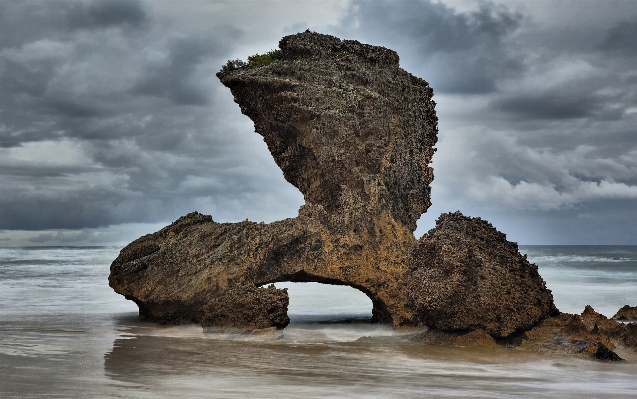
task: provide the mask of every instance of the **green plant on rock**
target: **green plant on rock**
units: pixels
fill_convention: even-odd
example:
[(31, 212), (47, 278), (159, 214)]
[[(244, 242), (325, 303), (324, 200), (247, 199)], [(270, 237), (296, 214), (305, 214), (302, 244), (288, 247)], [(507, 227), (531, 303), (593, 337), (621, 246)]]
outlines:
[(226, 64), (222, 66), (221, 70), (217, 74), (218, 77), (221, 74), (226, 72), (231, 71), (238, 69), (253, 68), (264, 66), (270, 64), (275, 61), (281, 59), (281, 50), (277, 50), (279, 49), (269, 51), (263, 54), (256, 54), (248, 57), (248, 63), (238, 59), (234, 60), (228, 60)]
[(281, 59), (281, 50), (272, 50), (263, 54), (256, 54), (248, 57), (248, 67), (252, 68), (257, 67), (264, 66), (270, 64), (275, 61)]
[(247, 63), (241, 60), (237, 59), (233, 60), (228, 60), (226, 64), (222, 66), (221, 70), (215, 75), (219, 76), (222, 73), (246, 67)]

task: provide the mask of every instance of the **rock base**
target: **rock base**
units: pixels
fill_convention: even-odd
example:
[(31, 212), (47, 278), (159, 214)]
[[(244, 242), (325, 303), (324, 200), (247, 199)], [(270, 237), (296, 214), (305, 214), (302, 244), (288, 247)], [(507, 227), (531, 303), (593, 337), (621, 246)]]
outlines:
[(546, 319), (534, 327), (522, 333), (512, 335), (504, 339), (494, 339), (483, 330), (476, 330), (466, 333), (450, 333), (437, 330), (429, 330), (413, 337), (416, 341), (431, 345), (438, 345), (495, 349), (495, 348), (520, 350), (549, 355), (556, 355), (579, 356), (585, 358), (607, 361), (620, 361), (624, 360), (614, 351), (619, 347), (637, 352), (637, 323), (623, 324), (598, 313), (589, 305), (580, 315), (561, 313)]

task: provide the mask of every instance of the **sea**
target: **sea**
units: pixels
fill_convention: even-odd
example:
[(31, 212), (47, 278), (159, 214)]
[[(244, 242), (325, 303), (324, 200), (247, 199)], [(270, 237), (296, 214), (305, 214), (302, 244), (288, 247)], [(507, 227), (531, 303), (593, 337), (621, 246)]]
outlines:
[[(254, 336), (204, 328), (198, 325), (163, 325), (140, 321), (135, 304), (112, 291), (107, 282), (110, 263), (118, 256), (119, 247), (29, 247), (21, 248), (0, 248), (0, 398), (462, 398), (612, 398), (637, 397), (637, 357), (634, 352), (620, 352), (626, 362), (603, 362), (568, 356), (528, 353), (515, 348), (481, 349), (424, 345), (409, 339), (413, 331), (394, 330), (391, 326), (370, 324), (371, 302), (364, 294), (350, 287), (292, 283), (277, 284), (289, 288), (291, 325), (274, 335)], [(557, 306), (562, 312), (581, 313), (587, 304), (609, 317), (625, 304), (637, 305), (637, 246), (520, 246), (520, 250), (534, 263), (552, 291)]]

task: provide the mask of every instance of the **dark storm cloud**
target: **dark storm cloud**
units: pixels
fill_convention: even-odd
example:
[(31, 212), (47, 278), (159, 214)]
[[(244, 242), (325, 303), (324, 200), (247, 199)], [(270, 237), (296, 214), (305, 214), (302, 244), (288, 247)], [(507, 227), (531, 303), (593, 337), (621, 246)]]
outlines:
[[(427, 80), (438, 94), (457, 94), (490, 95), (484, 99), (493, 111), (511, 115), (522, 121), (534, 121), (585, 118), (592, 120), (616, 120), (622, 118), (623, 112), (637, 100), (629, 82), (634, 76), (626, 76), (628, 65), (621, 62), (635, 47), (633, 38), (637, 24), (630, 22), (619, 22), (612, 27), (573, 22), (559, 26), (544, 27), (539, 25), (531, 16), (491, 2), (480, 3), (474, 11), (460, 12), (444, 4), (424, 0), (416, 1), (395, 1), (375, 0), (354, 2), (337, 30), (344, 35), (355, 35), (369, 42), (379, 43), (398, 50), (404, 67)], [(615, 86), (622, 93), (611, 95), (597, 93), (602, 89)], [(612, 57), (599, 53), (601, 49), (614, 52)], [(568, 59), (580, 61), (569, 66)]]
[(40, 0), (24, 0), (20, 1), (2, 0), (0, 4), (0, 48), (7, 47), (14, 47), (44, 38), (55, 39), (65, 38), (74, 31), (80, 29), (101, 29), (115, 27), (142, 27), (149, 19), (147, 12), (139, 0), (100, 0), (96, 1), (76, 0), (58, 0), (54, 1)]
[(633, 56), (637, 55), (637, 22), (631, 21), (623, 21), (616, 24), (615, 26), (608, 30), (604, 38), (599, 45), (599, 48), (603, 51), (613, 52), (620, 56)]
[[(586, 29), (579, 27), (569, 31), (577, 31), (579, 37), (567, 34), (560, 28), (548, 29), (538, 34), (544, 38), (540, 41), (529, 32), (518, 39), (520, 45), (530, 53), (542, 55), (533, 62), (534, 71), (523, 75), (519, 82), (503, 81), (498, 95), (488, 103), (492, 110), (512, 115), (523, 121), (532, 121), (538, 126), (542, 121), (584, 119), (591, 123), (626, 120), (626, 112), (637, 104), (637, 80), (632, 72), (634, 41), (626, 38), (636, 33), (637, 24), (622, 22), (611, 28), (595, 26)], [(597, 132), (594, 136), (601, 137), (604, 133)]]
[(57, 57), (53, 57), (41, 59), (37, 63), (26, 60), (21, 60), (14, 56), (18, 52), (5, 51), (2, 60), (3, 69), (2, 76), (2, 86), (5, 93), (20, 94), (24, 94), (30, 96), (41, 96), (45, 93), (46, 87), (59, 61)]
[(103, 109), (102, 109), (90, 100), (86, 101), (82, 101), (81, 99), (72, 99), (56, 98), (54, 99), (50, 99), (43, 104), (47, 108), (47, 113), (74, 118), (88, 118), (102, 116), (106, 115), (108, 113)]
[(355, 29), (371, 36), (381, 36), (404, 39), (414, 39), (418, 41), (420, 49), (432, 52), (452, 53), (482, 47), (486, 44), (496, 44), (519, 27), (523, 18), (522, 14), (510, 12), (507, 8), (488, 3), (481, 3), (478, 10), (460, 14), (454, 9), (442, 3), (433, 3), (429, 1), (414, 1), (402, 0), (396, 1), (375, 0), (371, 1), (355, 1), (349, 14), (341, 23), (346, 28)]
[[(73, 20), (74, 27), (94, 28), (151, 23), (139, 2), (108, 1), (95, 3), (74, 1), (54, 3), (65, 11), (53, 10), (53, 2), (27, 2), (19, 6), (3, 3), (3, 14), (18, 14), (35, 27), (28, 39), (0, 52), (0, 84), (4, 88), (0, 104), (3, 114), (2, 123), (8, 128), (0, 130), (0, 147), (11, 147), (21, 143), (51, 138), (54, 131), (60, 136), (92, 139), (136, 135), (130, 121), (158, 104), (148, 100), (148, 95), (163, 97), (175, 104), (186, 105), (203, 105), (209, 102), (209, 83), (202, 85), (201, 76), (213, 71), (198, 71), (202, 65), (221, 64), (222, 58), (215, 59), (228, 48), (220, 43), (229, 42), (241, 32), (236, 29), (214, 27), (208, 35), (192, 35), (161, 31), (161, 26), (155, 26), (155, 31), (141, 31), (101, 30), (85, 32), (68, 33), (62, 23), (48, 25), (43, 29), (38, 28), (41, 16), (49, 11), (60, 19)], [(60, 127), (54, 130), (51, 125)]]
[(132, 89), (133, 94), (147, 95), (167, 98), (177, 105), (203, 105), (209, 102), (209, 94), (202, 90), (197, 81), (191, 76), (199, 64), (207, 58), (216, 57), (224, 53), (226, 49), (215, 40), (208, 37), (176, 37), (170, 39), (167, 46), (168, 54), (165, 60), (147, 65), (142, 72), (140, 80)]
[(520, 96), (508, 98), (506, 97), (498, 99), (494, 103), (496, 108), (505, 112), (516, 114), (522, 118), (534, 120), (541, 119), (565, 119), (582, 118), (593, 116), (600, 107), (600, 103), (590, 96), (583, 96), (579, 97), (564, 95), (558, 92), (552, 93), (541, 93), (534, 95)]
[(140, 1), (134, 0), (99, 0), (92, 3), (87, 3), (78, 2), (72, 3), (68, 17), (68, 26), (72, 29), (86, 28), (107, 27), (123, 25), (138, 26), (146, 21), (147, 15)]
[(460, 13), (442, 3), (404, 0), (398, 1), (373, 0), (375, 1), (358, 1), (353, 4), (349, 14), (343, 20), (343, 33), (355, 33), (364, 36), (368, 41), (376, 43), (391, 43), (392, 48), (399, 49), (399, 54), (413, 53), (410, 58), (418, 61), (410, 63), (409, 67), (421, 74), (434, 86), (437, 92), (480, 94), (494, 91), (497, 78), (518, 74), (524, 67), (520, 59), (507, 52), (504, 43), (520, 26), (524, 19), (522, 14), (511, 11), (505, 7), (486, 2), (480, 4), (477, 10), (465, 13)]
[(20, 176), (29, 178), (52, 177), (59, 177), (100, 171), (100, 168), (96, 166), (54, 166), (48, 165), (44, 169), (42, 165), (24, 164), (2, 164), (2, 175), (7, 176), (18, 177)]

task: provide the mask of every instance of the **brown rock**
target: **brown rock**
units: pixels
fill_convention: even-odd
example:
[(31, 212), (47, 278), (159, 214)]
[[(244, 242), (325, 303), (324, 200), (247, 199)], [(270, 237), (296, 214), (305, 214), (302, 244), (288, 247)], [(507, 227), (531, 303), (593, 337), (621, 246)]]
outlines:
[[(352, 286), (364, 292), (373, 300), (373, 320), (401, 325), (411, 323), (412, 316), (405, 307), (402, 280), (406, 257), (415, 242), (412, 232), (420, 215), (430, 206), (429, 194), (434, 172), (428, 165), (435, 150), (437, 123), (431, 89), (426, 82), (398, 68), (398, 55), (391, 50), (313, 33), (303, 33), (283, 38), (280, 44), (284, 60), (257, 68), (235, 70), (219, 74), (222, 83), (230, 88), (242, 111), (252, 119), (286, 178), (304, 194), (306, 203), (299, 211), (299, 217), (268, 224), (249, 223), (223, 224), (213, 222), (210, 217), (195, 213), (187, 215), (160, 232), (143, 237), (127, 246), (113, 263), (109, 280), (112, 287), (137, 303), (143, 316), (162, 322), (195, 321), (205, 324), (231, 325), (235, 323), (286, 325), (287, 293), (257, 288), (276, 281), (311, 281)], [(241, 300), (241, 291), (251, 300)]]
[[(599, 333), (610, 338), (619, 344), (625, 347), (633, 350), (637, 349), (637, 323), (631, 323), (625, 324), (612, 319), (610, 319), (594, 311), (594, 309), (588, 304), (581, 316), (582, 320), (590, 332), (595, 333)], [(612, 345), (607, 345), (610, 349), (614, 349)]]
[(282, 38), (279, 60), (260, 67), (227, 70), (218, 74), (222, 83), (230, 89), (242, 112), (251, 118), (287, 180), (301, 191), (306, 199), (297, 217), (267, 224), (246, 221), (239, 223), (215, 223), (211, 217), (192, 212), (156, 233), (144, 236), (125, 247), (111, 266), (110, 286), (138, 304), (141, 316), (164, 323), (195, 322), (210, 326), (251, 328), (282, 327), (287, 324), (287, 291), (261, 287), (279, 281), (316, 282), (354, 286), (369, 296), (373, 304), (373, 320), (401, 326), (429, 326), (453, 332), (481, 329), (499, 338), (533, 326), (556, 311), (551, 297), (536, 269), (517, 252), (517, 247), (485, 222), (457, 215), (442, 215), (438, 227), (418, 242), (413, 235), (417, 220), (430, 205), (430, 185), (434, 172), (429, 166), (437, 139), (437, 120), (429, 84), (399, 68), (397, 54), (391, 50), (309, 32)]
[(473, 347), (490, 348), (496, 348), (497, 346), (496, 341), (485, 330), (481, 329), (477, 329), (464, 334), (457, 337), (456, 342), (457, 346)]
[(608, 348), (602, 343), (598, 342), (597, 347), (595, 351), (592, 356), (594, 358), (598, 360), (615, 361), (622, 361), (623, 359), (614, 352)]
[(622, 360), (613, 350), (615, 346), (611, 339), (598, 331), (589, 331), (581, 316), (571, 314), (561, 313), (556, 316), (548, 318), (532, 329), (524, 333), (520, 348), (527, 350), (543, 353), (570, 355), (576, 355), (601, 360)]
[(255, 131), (263, 137), (276, 163), (282, 170), (286, 179), (303, 193), (306, 203), (324, 209), (329, 220), (320, 221), (339, 233), (356, 228), (369, 229), (367, 224), (384, 216), (410, 231), (415, 230), (417, 221), (430, 205), (430, 184), (433, 179), (433, 169), (428, 166), (434, 153), (437, 139), (437, 118), (432, 99), (433, 91), (427, 82), (410, 74), (399, 67), (399, 57), (394, 51), (349, 40), (342, 41), (336, 37), (307, 32), (285, 37), (279, 42), (283, 60), (257, 68), (245, 68), (219, 74), (221, 82), (230, 89), (242, 112), (254, 121)]
[(414, 339), (419, 342), (430, 345), (456, 346), (463, 347), (486, 348), (497, 348), (498, 346), (494, 338), (482, 329), (479, 329), (464, 333), (445, 332), (443, 331), (432, 329), (426, 331), (415, 336)]
[(633, 307), (629, 306), (630, 305), (626, 305), (621, 308), (618, 311), (612, 318), (618, 320), (624, 320), (628, 321), (633, 320), (637, 320), (637, 306)]
[(590, 305), (587, 305), (581, 315), (581, 318), (588, 331), (597, 331), (613, 339), (617, 339), (623, 336), (626, 331), (626, 326), (623, 324), (612, 319), (610, 319), (601, 314), (597, 313)]
[(491, 224), (478, 218), (468, 218), (458, 212), (441, 215), (434, 228), (421, 238), (411, 257), (405, 280), (406, 284), (407, 305), (418, 318), (418, 322), (437, 329), (449, 331), (482, 328), (495, 337), (505, 337), (517, 332), (529, 329), (551, 314), (557, 314), (551, 293), (538, 273), (537, 266), (530, 263), (519, 253), (517, 244), (507, 241), (505, 235), (497, 231)]
[(637, 351), (637, 323), (630, 323), (626, 325), (626, 331), (621, 340), (621, 343), (626, 347)]

